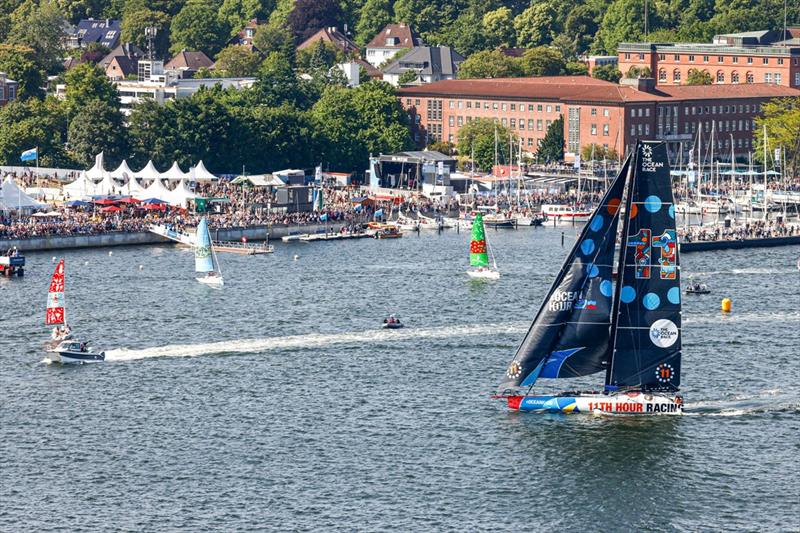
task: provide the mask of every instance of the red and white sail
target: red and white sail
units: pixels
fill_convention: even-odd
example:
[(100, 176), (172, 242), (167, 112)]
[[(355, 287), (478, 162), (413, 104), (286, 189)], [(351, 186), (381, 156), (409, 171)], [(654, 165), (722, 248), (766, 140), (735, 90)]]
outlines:
[(65, 284), (65, 269), (63, 258), (57, 265), (53, 274), (49, 288), (46, 313), (46, 325), (65, 324), (65, 300), (64, 296)]

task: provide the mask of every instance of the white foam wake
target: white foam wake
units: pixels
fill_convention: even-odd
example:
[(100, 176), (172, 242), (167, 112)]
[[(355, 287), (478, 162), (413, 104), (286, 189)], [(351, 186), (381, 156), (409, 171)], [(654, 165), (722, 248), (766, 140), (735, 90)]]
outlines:
[(493, 334), (509, 334), (522, 332), (527, 324), (521, 323), (465, 325), (420, 329), (408, 328), (397, 330), (380, 330), (331, 334), (313, 334), (226, 341), (196, 344), (181, 344), (139, 349), (129, 349), (123, 348), (106, 351), (106, 361), (128, 361), (148, 358), (169, 357), (193, 357), (218, 354), (239, 353), (261, 353), (275, 350), (296, 348), (304, 349), (342, 344), (362, 344), (399, 342), (414, 339), (442, 339)]

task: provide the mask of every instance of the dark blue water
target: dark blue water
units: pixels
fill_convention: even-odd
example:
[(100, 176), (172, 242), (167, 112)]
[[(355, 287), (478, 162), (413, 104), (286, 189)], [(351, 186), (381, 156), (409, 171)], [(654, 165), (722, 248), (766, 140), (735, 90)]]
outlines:
[[(395, 240), (279, 245), (271, 257), (220, 256), (227, 285), (219, 292), (194, 282), (192, 253), (170, 246), (66, 251), (68, 316), (75, 331), (109, 352), (106, 364), (67, 368), (43, 363), (44, 309), (53, 253), (29, 254), (26, 278), (0, 281), (0, 528), (4, 531), (54, 531), (453, 530), (602, 531), (799, 530), (800, 480), (797, 459), (800, 448), (800, 273), (795, 267), (800, 247), (683, 255), (683, 273), (710, 283), (714, 294), (685, 300), (683, 385), (687, 416), (649, 418), (517, 415), (490, 397), (567, 250), (560, 247), (560, 229), (489, 232), (503, 276), (497, 283), (471, 282), (465, 276), (468, 234), (421, 235)], [(394, 311), (409, 325), (404, 331), (380, 331), (381, 318)], [(722, 317), (718, 307), (723, 296), (733, 299), (734, 313)], [(603, 377), (591, 376), (583, 383), (598, 385)]]

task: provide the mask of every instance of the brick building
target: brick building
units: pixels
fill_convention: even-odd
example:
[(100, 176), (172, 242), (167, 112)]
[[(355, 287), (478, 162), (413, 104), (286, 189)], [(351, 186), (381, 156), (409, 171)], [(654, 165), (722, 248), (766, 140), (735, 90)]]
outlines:
[(719, 35), (715, 36), (712, 43), (620, 43), (618, 47), (619, 69), (623, 74), (633, 67), (649, 68), (658, 85), (685, 85), (690, 70), (695, 69), (708, 72), (714, 84), (736, 84), (769, 83), (800, 88), (800, 28), (793, 28), (787, 31), (786, 39), (781, 39), (783, 32), (764, 31)]
[(713, 121), (718, 153), (722, 159), (729, 157), (731, 144), (738, 153), (750, 151), (753, 145), (754, 118), (758, 115), (762, 103), (776, 97), (800, 97), (800, 90), (772, 84), (655, 87), (652, 79), (630, 80), (620, 85), (584, 76), (470, 80), (446, 80), (418, 87), (408, 87), (397, 90), (400, 102), (411, 118), (413, 137), (420, 147), (435, 141), (457, 142), (459, 127), (477, 118), (491, 118), (516, 132), (528, 152), (533, 153), (552, 122), (563, 116), (566, 157), (568, 161), (585, 145), (598, 144), (624, 155), (638, 139), (667, 140), (672, 153), (676, 155), (681, 148), (687, 153), (701, 128), (703, 144), (708, 144)]
[(10, 79), (7, 76), (5, 72), (0, 72), (0, 107), (16, 99), (18, 86), (18, 82)]

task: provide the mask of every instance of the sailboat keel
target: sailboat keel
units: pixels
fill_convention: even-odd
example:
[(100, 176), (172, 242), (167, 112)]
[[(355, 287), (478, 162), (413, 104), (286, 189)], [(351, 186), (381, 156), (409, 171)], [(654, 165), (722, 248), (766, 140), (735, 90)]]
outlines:
[(680, 396), (669, 397), (665, 395), (635, 392), (609, 395), (601, 394), (583, 394), (572, 396), (507, 396), (508, 407), (513, 410), (524, 412), (545, 413), (619, 415), (678, 415), (683, 414), (683, 402)]

